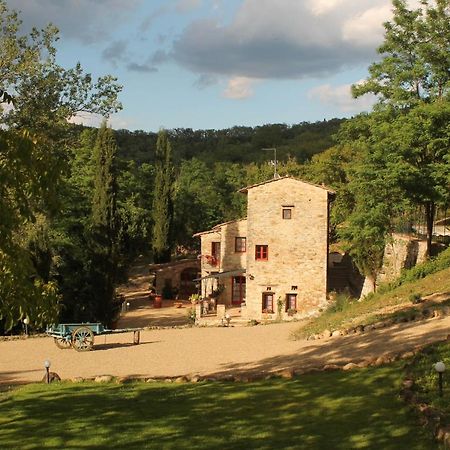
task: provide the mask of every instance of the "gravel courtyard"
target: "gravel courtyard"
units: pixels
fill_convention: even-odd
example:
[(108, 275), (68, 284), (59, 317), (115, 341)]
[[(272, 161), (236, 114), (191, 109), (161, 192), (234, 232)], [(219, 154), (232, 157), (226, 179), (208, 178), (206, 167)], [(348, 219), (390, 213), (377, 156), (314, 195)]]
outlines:
[(195, 374), (216, 376), (250, 372), (267, 373), (287, 368), (301, 369), (335, 363), (358, 362), (383, 355), (408, 351), (417, 346), (445, 339), (449, 333), (450, 317), (401, 324), (359, 335), (346, 336), (317, 341), (294, 341), (290, 339), (290, 332), (298, 327), (299, 323), (283, 323), (250, 327), (165, 329), (142, 331), (140, 345), (132, 345), (132, 334), (96, 336), (94, 351), (79, 353), (71, 349), (61, 350), (56, 347), (52, 338), (33, 338), (0, 342), (0, 384), (10, 384), (40, 381), (44, 374), (43, 362), (48, 358), (51, 362), (51, 370), (59, 374), (63, 380), (78, 377), (93, 377), (99, 375), (157, 377), (191, 375)]

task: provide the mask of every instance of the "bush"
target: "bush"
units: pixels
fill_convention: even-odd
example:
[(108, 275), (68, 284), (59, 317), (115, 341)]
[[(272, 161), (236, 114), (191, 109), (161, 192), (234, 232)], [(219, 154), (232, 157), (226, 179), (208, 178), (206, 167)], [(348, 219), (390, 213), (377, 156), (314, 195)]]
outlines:
[(335, 297), (335, 301), (330, 305), (327, 311), (332, 312), (339, 312), (343, 311), (348, 308), (348, 306), (351, 304), (356, 300), (349, 295), (344, 293), (338, 293)]
[(421, 294), (417, 293), (414, 293), (409, 296), (409, 300), (410, 300), (412, 304), (418, 304), (422, 302), (422, 298)]

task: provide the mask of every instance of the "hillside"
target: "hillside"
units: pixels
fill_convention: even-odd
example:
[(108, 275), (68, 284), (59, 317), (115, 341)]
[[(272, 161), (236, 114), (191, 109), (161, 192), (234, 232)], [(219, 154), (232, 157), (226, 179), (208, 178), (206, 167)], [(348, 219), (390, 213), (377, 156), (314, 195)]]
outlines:
[(405, 322), (423, 316), (441, 313), (434, 311), (442, 311), (447, 314), (450, 306), (450, 248), (433, 260), (419, 265), (405, 272), (396, 282), (380, 287), (379, 292), (359, 301), (341, 296), (337, 296), (336, 302), (332, 304), (328, 310), (302, 327), (293, 334), (297, 338), (302, 338), (324, 332), (354, 328), (360, 325), (367, 326), (382, 321)]
[[(333, 136), (338, 130), (340, 125), (346, 119), (332, 119), (313, 123), (305, 122), (293, 125), (279, 124), (270, 124), (254, 127), (237, 126), (232, 128), (220, 130), (193, 130), (189, 128), (180, 128), (168, 130), (173, 150), (174, 158), (177, 162), (195, 157), (208, 163), (221, 162), (247, 163), (258, 162), (271, 159), (272, 155), (262, 151), (263, 148), (276, 147), (278, 151), (277, 159), (284, 161), (290, 156), (296, 158), (299, 163), (310, 159), (313, 155), (322, 152), (333, 145)], [(120, 157), (140, 163), (153, 162), (157, 133), (141, 131), (117, 130), (116, 135)]]

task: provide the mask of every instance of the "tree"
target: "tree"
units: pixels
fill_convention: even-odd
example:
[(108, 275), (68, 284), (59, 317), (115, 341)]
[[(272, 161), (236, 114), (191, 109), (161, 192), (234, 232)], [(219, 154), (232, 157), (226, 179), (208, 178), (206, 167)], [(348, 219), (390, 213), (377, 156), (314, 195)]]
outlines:
[(98, 132), (94, 153), (94, 187), (92, 199), (92, 226), (93, 258), (92, 271), (93, 281), (96, 285), (96, 319), (106, 323), (111, 323), (114, 313), (115, 284), (117, 267), (117, 240), (118, 220), (116, 203), (117, 199), (117, 184), (116, 161), (117, 148), (112, 130), (106, 126), (106, 122), (104, 122)]
[[(395, 190), (398, 194), (397, 202), (407, 199), (411, 204), (424, 206), (427, 225), (427, 252), (431, 255), (432, 232), (437, 204), (448, 201), (449, 195), (448, 173), (449, 127), (450, 73), (448, 69), (450, 65), (450, 0), (422, 0), (420, 9), (408, 10), (405, 0), (393, 0), (394, 14), (392, 21), (385, 24), (385, 41), (378, 50), (382, 57), (380, 61), (369, 66), (370, 77), (363, 83), (352, 88), (355, 97), (370, 92), (378, 95), (379, 101), (371, 115), (359, 117), (357, 127), (343, 125), (342, 141), (350, 145), (365, 141), (364, 151), (369, 155), (366, 160), (369, 164), (375, 159), (384, 159), (383, 166), (390, 174), (390, 178), (395, 181)], [(353, 131), (364, 122), (365, 132), (358, 136)]]
[(381, 105), (390, 105), (399, 109), (407, 109), (415, 106), (423, 101), (433, 102), (439, 99), (449, 99), (450, 89), (450, 55), (448, 51), (450, 44), (450, 0), (421, 0), (421, 7), (414, 10), (408, 9), (406, 0), (393, 0), (393, 18), (391, 22), (385, 23), (385, 38), (383, 44), (377, 49), (382, 59), (369, 67), (369, 78), (361, 84), (353, 86), (353, 92), (356, 97), (369, 92), (377, 94)]
[(57, 64), (54, 44), (58, 38), (57, 27), (50, 26), (40, 31), (33, 29), (29, 35), (20, 35), (21, 22), (17, 13), (9, 10), (5, 1), (0, 0), (0, 19), (2, 31), (0, 39), (0, 82), (1, 100), (9, 103), (12, 95), (14, 106), (1, 111), (0, 150), (0, 256), (1, 261), (0, 302), (0, 319), (7, 330), (27, 315), (34, 325), (41, 326), (57, 319), (59, 297), (54, 283), (45, 283), (39, 275), (32, 249), (26, 247), (22, 241), (26, 226), (35, 221), (38, 215), (53, 217), (59, 212), (58, 193), (65, 168), (67, 144), (70, 137), (68, 120), (80, 110), (105, 114), (118, 110), (121, 106), (116, 97), (121, 88), (110, 75), (94, 82), (89, 74), (84, 74), (80, 65), (68, 71)]
[(153, 198), (153, 207), (152, 212), (153, 224), (152, 245), (154, 262), (161, 263), (170, 261), (173, 244), (173, 193), (174, 171), (172, 163), (171, 146), (166, 131), (161, 130), (158, 135), (155, 159), (155, 184)]

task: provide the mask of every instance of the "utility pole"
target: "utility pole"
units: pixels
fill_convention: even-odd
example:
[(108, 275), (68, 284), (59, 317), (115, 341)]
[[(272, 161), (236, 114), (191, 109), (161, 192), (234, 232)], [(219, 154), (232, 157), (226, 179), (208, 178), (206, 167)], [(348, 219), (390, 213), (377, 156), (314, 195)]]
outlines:
[[(275, 148), (264, 148), (261, 150), (266, 151), (273, 151), (274, 153), (274, 158), (273, 162), (274, 168), (274, 179), (280, 178), (277, 172), (277, 149)], [(272, 161), (271, 162), (272, 164)]]

